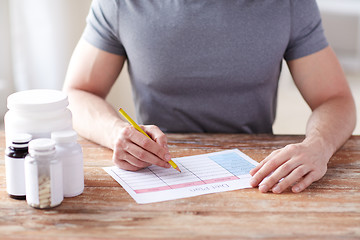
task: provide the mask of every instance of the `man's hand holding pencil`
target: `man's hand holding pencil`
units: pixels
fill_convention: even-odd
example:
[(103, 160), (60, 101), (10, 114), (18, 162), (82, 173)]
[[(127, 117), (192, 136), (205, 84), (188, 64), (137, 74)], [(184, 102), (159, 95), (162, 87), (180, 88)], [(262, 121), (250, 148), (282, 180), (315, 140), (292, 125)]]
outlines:
[(118, 110), (131, 125), (122, 129), (119, 137), (115, 145), (113, 157), (113, 161), (119, 168), (126, 170), (135, 171), (149, 166), (153, 164), (161, 167), (168, 168), (172, 167), (181, 172), (180, 170), (172, 160), (167, 147), (167, 137), (158, 127), (153, 125), (139, 126), (129, 117), (123, 109)]

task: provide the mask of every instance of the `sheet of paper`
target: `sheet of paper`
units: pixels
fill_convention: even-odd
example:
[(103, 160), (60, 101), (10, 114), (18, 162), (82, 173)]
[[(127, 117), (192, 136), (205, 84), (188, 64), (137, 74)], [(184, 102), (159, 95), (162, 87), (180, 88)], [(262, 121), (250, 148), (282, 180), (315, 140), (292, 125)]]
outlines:
[(105, 167), (104, 170), (116, 180), (133, 198), (138, 203), (143, 204), (189, 197), (212, 193), (228, 191), (245, 188), (250, 188), (249, 180), (252, 178), (248, 172), (258, 164), (258, 163), (237, 149), (232, 149), (206, 154), (176, 158), (172, 159), (182, 171), (181, 173), (172, 168), (168, 169), (162, 168), (154, 165), (136, 172), (122, 170), (117, 167)]

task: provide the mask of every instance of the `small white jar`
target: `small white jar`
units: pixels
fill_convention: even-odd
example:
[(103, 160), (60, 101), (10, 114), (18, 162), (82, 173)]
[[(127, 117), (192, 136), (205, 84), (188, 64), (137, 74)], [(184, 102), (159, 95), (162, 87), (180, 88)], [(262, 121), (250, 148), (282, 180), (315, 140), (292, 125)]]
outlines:
[(51, 133), (51, 137), (56, 143), (56, 150), (57, 158), (62, 161), (63, 167), (63, 185), (64, 197), (72, 197), (80, 195), (84, 189), (84, 182), (83, 159), (83, 155), (81, 146), (77, 142), (77, 133), (73, 130), (67, 130), (65, 131), (59, 131)]
[(40, 138), (29, 142), (29, 153), (25, 159), (25, 174), (26, 196), (27, 203), (32, 207), (43, 209), (59, 206), (63, 200), (63, 185), (62, 162), (56, 159), (55, 142), (54, 140), (46, 138)]
[(67, 107), (69, 105), (67, 96), (64, 92), (56, 90), (40, 89), (36, 89), (34, 90), (29, 90), (17, 92), (10, 95), (7, 99), (7, 106), (9, 110), (4, 117), (6, 140), (6, 145), (9, 146), (10, 142), (9, 137), (15, 133), (27, 133), (32, 135), (33, 139), (40, 138), (51, 138), (51, 132), (56, 131), (72, 129), (72, 115), (70, 111)]
[(25, 177), (24, 164), (25, 158), (28, 153), (28, 145), (32, 138), (31, 134), (19, 134), (21, 133), (11, 136), (11, 145), (6, 149), (5, 153), (5, 157), (6, 187), (8, 193), (11, 198), (25, 200), (26, 195), (25, 182)]

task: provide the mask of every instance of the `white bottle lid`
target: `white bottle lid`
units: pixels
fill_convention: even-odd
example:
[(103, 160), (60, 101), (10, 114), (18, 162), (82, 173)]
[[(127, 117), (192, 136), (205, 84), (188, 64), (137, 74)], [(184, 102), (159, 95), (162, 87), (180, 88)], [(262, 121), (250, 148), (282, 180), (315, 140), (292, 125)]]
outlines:
[(65, 130), (63, 131), (56, 131), (51, 133), (51, 139), (52, 139), (57, 143), (67, 143), (76, 142), (77, 138), (77, 133), (73, 130)]
[(20, 148), (24, 148), (28, 146), (28, 144), (31, 140), (32, 139), (32, 135), (25, 133), (16, 133), (10, 136), (11, 146)]
[(55, 152), (55, 144), (56, 144), (54, 140), (47, 138), (40, 138), (30, 141), (29, 146), (29, 153), (32, 154), (42, 155), (46, 155), (50, 153)]
[(17, 92), (10, 95), (7, 99), (7, 105), (8, 109), (13, 109), (29, 111), (47, 111), (61, 108), (65, 108), (69, 105), (67, 95), (63, 92), (58, 90), (42, 89), (35, 89), (33, 90), (29, 90)]

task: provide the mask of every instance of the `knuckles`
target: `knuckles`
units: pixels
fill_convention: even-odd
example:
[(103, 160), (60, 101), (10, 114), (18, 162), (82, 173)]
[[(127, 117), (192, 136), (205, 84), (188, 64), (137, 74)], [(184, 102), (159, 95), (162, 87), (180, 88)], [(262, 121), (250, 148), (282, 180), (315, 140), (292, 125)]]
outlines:
[(284, 147), (285, 152), (286, 151), (292, 153), (297, 153), (299, 149), (299, 146), (295, 144), (290, 144)]
[(282, 171), (288, 173), (292, 171), (293, 169), (292, 165), (291, 167), (290, 164), (286, 163), (285, 162), (282, 166)]
[(115, 148), (115, 150), (120, 149), (122, 149), (126, 151), (128, 148), (128, 139), (130, 139), (132, 137), (133, 131), (131, 126), (126, 126), (128, 127), (124, 127), (120, 132), (119, 135), (116, 139), (114, 144)]
[(307, 173), (308, 175), (308, 170), (307, 170), (304, 168), (299, 168), (297, 173), (299, 176), (299, 178), (305, 176)]
[(136, 171), (142, 169), (139, 167), (128, 164), (125, 160), (121, 160), (117, 162), (116, 165), (121, 169), (131, 171)]
[(123, 139), (127, 139), (131, 138), (131, 137), (133, 133), (134, 128), (131, 126), (127, 126), (125, 127), (120, 131), (120, 135), (119, 137)]
[(150, 139), (144, 138), (144, 141), (142, 143), (142, 147), (145, 149), (149, 149), (150, 148), (152, 144)]
[(147, 153), (144, 151), (142, 151), (138, 153), (137, 156), (138, 158), (142, 160), (142, 159), (146, 159), (147, 157)]

